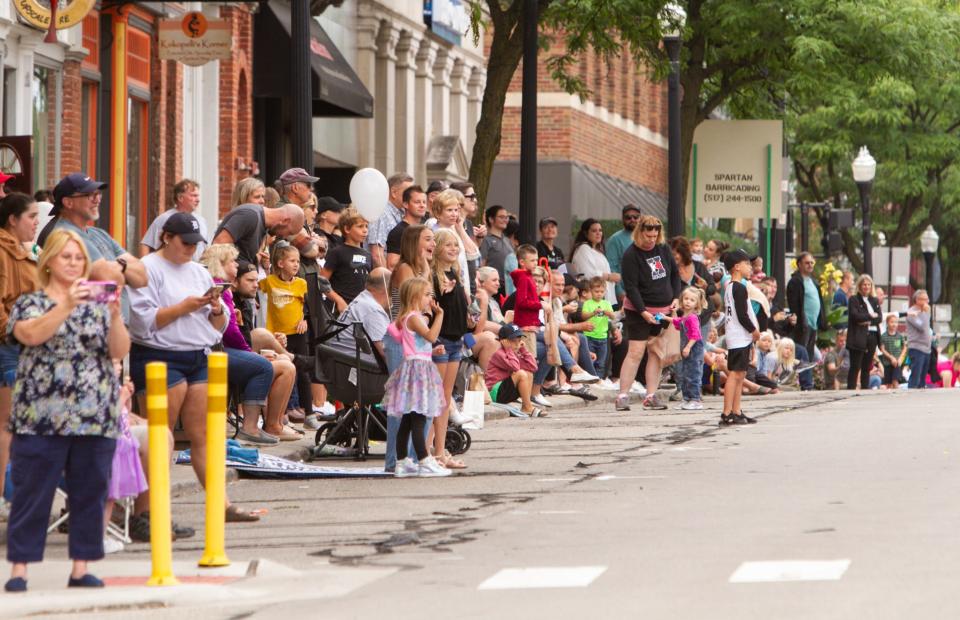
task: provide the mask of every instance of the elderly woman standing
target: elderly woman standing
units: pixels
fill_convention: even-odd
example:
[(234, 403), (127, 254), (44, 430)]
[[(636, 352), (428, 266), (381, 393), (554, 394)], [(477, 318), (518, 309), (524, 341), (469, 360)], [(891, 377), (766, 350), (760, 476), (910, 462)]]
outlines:
[(619, 394), (614, 405), (618, 411), (629, 411), (628, 392), (632, 385), (644, 353), (648, 353), (646, 368), (646, 385), (647, 395), (643, 403), (643, 409), (660, 410), (667, 408), (655, 395), (659, 384), (662, 360), (657, 353), (647, 347), (648, 343), (658, 336), (668, 323), (665, 317), (677, 310), (680, 291), (680, 275), (670, 247), (665, 244), (661, 221), (654, 216), (643, 215), (633, 233), (633, 242), (624, 253), (622, 264), (623, 283), (625, 291), (623, 324), (629, 344), (628, 352), (621, 369)]
[(926, 377), (929, 369), (930, 355), (932, 344), (932, 336), (930, 326), (930, 309), (929, 296), (926, 290), (920, 289), (913, 294), (913, 304), (908, 310), (906, 319), (907, 327), (906, 331), (908, 354), (910, 361), (910, 374), (908, 385), (909, 389), (923, 389), (926, 385)]
[(22, 296), (12, 307), (6, 333), (22, 346), (13, 398), (11, 458), (14, 493), (9, 521), (7, 559), (14, 565), (4, 589), (9, 592), (26, 591), (27, 563), (42, 561), (52, 500), (62, 475), (71, 499), (69, 530), (69, 554), (73, 562), (68, 587), (103, 587), (103, 582), (86, 571), (88, 562), (103, 558), (104, 511), (116, 438), (121, 430), (117, 410), (119, 386), (111, 360), (126, 356), (131, 342), (122, 320), (118, 293), (111, 301), (94, 300), (92, 290), (80, 282), (89, 275), (90, 261), (82, 239), (74, 232), (61, 228), (49, 234), (38, 269), (41, 290)]
[[(31, 197), (21, 193), (11, 193), (0, 201), (0, 334), (5, 334), (9, 315), (15, 302), (21, 295), (33, 292), (39, 288), (37, 268), (32, 256), (24, 247), (24, 242), (31, 242), (35, 237), (38, 227), (38, 205)], [(8, 428), (12, 404), (11, 397), (15, 379), (20, 348), (17, 343), (4, 340), (0, 345), (0, 495), (5, 484), (5, 476), (9, 455), (11, 436)], [(0, 520), (7, 520), (8, 507), (0, 497)]]

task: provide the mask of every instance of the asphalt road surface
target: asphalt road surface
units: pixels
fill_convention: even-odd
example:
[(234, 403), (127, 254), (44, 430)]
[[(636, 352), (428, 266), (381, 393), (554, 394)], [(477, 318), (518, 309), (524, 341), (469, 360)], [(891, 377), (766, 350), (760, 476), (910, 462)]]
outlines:
[[(794, 618), (960, 618), (956, 585), (960, 571), (960, 391), (939, 390), (920, 393), (810, 393), (746, 399), (745, 412), (761, 414), (756, 426), (718, 429), (716, 400), (707, 412), (613, 412), (610, 404), (557, 413), (548, 419), (495, 421), (476, 434), (466, 472), (447, 479), (280, 481), (243, 480), (230, 486), (232, 500), (271, 509), (261, 524), (228, 526), (228, 549), (232, 561), (260, 558), (284, 569), (230, 586), (248, 597), (136, 611), (140, 619), (202, 613), (205, 618)], [(202, 495), (179, 498), (173, 508), (178, 521), (202, 523)], [(202, 540), (177, 542), (175, 558), (198, 556)], [(144, 544), (121, 554), (124, 559), (147, 557)], [(99, 618), (129, 615), (131, 609), (98, 614)]]

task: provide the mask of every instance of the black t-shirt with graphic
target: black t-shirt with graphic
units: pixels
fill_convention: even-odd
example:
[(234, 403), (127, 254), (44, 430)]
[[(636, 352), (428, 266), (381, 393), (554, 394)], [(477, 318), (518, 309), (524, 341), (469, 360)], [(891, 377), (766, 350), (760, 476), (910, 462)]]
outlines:
[(637, 312), (642, 312), (647, 306), (662, 307), (669, 305), (672, 301), (679, 298), (681, 287), (678, 269), (674, 260), (672, 251), (666, 244), (659, 244), (648, 250), (642, 250), (635, 244), (631, 244), (624, 253), (622, 264), (622, 279), (627, 299)]
[(329, 250), (326, 255), (325, 269), (329, 269), (331, 273), (329, 280), (333, 290), (338, 293), (348, 304), (365, 289), (366, 277), (374, 267), (371, 254), (365, 249), (344, 244)]

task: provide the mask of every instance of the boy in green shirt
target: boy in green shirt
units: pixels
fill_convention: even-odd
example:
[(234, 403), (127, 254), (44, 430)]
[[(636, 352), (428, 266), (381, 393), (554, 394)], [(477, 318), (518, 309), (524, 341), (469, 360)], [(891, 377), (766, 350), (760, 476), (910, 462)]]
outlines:
[(881, 361), (884, 368), (884, 384), (893, 389), (898, 389), (901, 378), (901, 369), (907, 353), (904, 336), (898, 332), (898, 316), (894, 314), (889, 314), (886, 319), (887, 331), (881, 335), (880, 344)]
[(590, 298), (583, 303), (582, 317), (593, 325), (593, 329), (584, 333), (591, 353), (595, 354), (594, 366), (596, 375), (605, 380), (606, 361), (608, 350), (609, 321), (616, 318), (611, 303), (605, 299), (606, 283), (601, 277), (593, 277), (589, 282)]

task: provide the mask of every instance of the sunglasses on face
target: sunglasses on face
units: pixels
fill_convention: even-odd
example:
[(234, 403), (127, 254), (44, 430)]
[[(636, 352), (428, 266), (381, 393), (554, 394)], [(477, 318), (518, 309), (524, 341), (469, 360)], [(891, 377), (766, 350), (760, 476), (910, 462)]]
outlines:
[(658, 232), (662, 230), (662, 225), (658, 224), (645, 224), (641, 226), (643, 231), (656, 231)]
[(469, 195), (465, 195), (464, 198), (468, 200), (475, 201), (477, 200), (477, 196), (476, 194), (473, 194)]
[(640, 216), (636, 214), (627, 214), (629, 215), (624, 215), (623, 218), (625, 220), (639, 220)]

